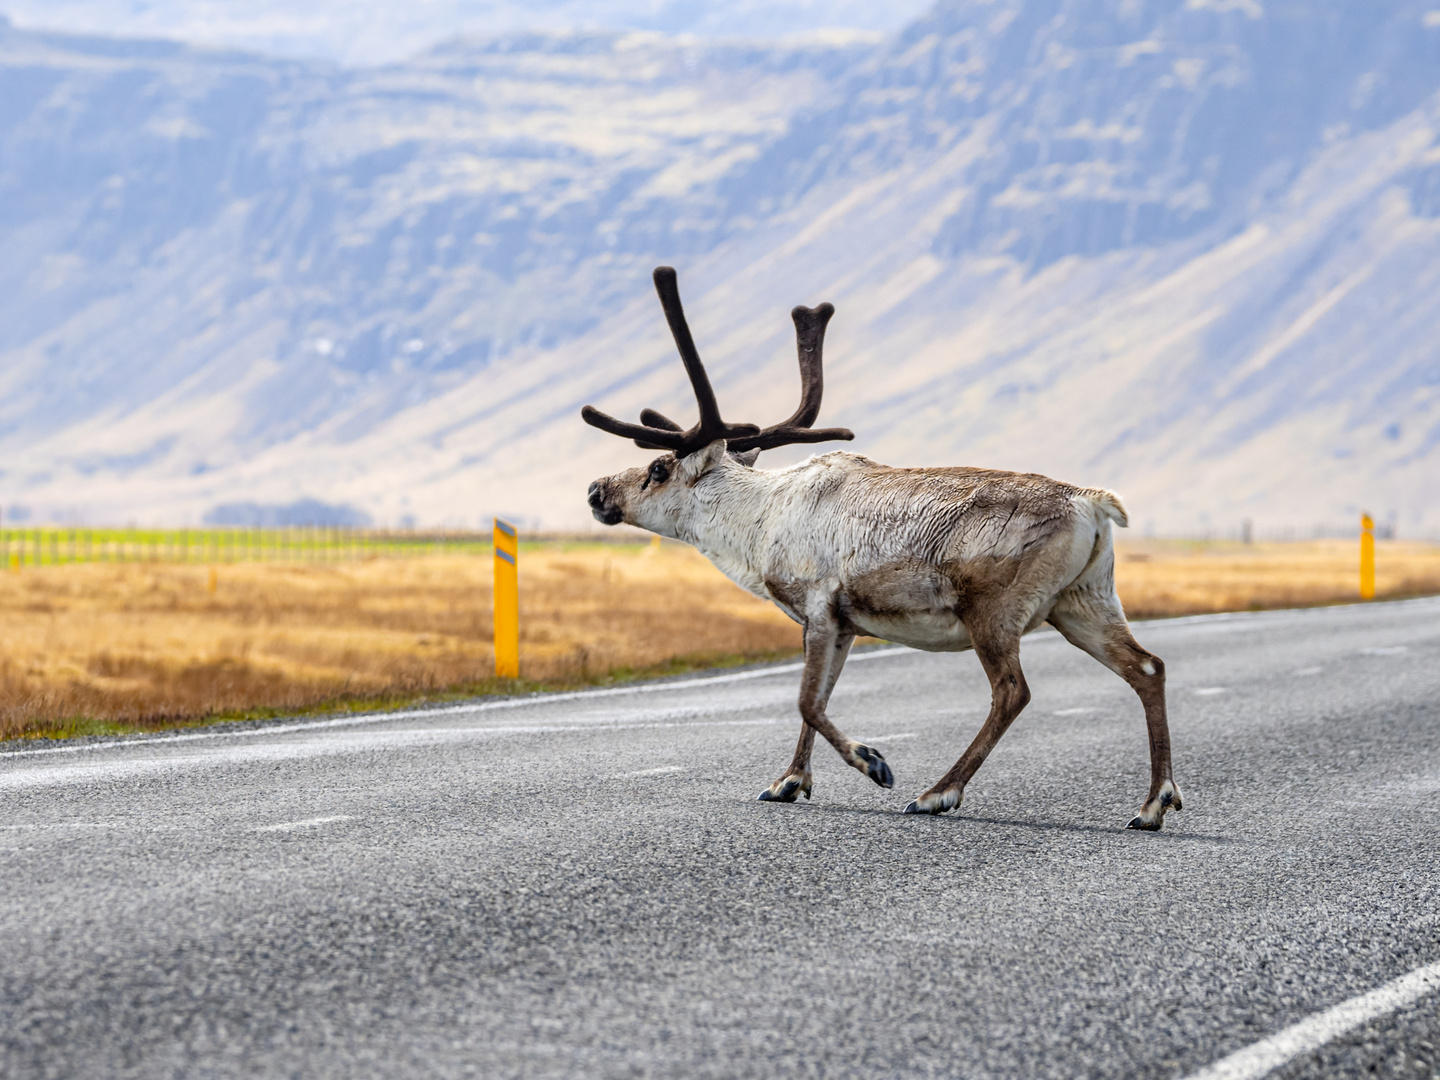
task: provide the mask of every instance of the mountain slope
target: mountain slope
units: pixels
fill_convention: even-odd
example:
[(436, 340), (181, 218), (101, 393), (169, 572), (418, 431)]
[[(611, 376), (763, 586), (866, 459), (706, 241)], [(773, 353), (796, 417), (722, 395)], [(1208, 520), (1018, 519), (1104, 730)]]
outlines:
[[(1164, 531), (1230, 528), (1247, 516), (1262, 530), (1346, 522), (1363, 505), (1413, 533), (1440, 530), (1440, 282), (1440, 16), (1420, 5), (975, 0), (942, 5), (879, 51), (712, 46), (697, 54), (666, 40), (578, 36), (457, 45), (395, 68), (359, 74), (188, 52), (184, 76), (166, 76), (177, 103), (217, 101), (218, 70), (248, 87), (204, 161), (222, 162), (213, 206), (151, 213), (94, 170), (88, 195), (2, 224), (30, 246), (23, 286), (1, 310), (5, 486), (41, 511), (196, 517), (217, 503), (322, 496), (390, 519), (475, 522), (495, 510), (554, 527), (584, 522), (583, 487), (597, 473), (644, 455), (577, 422), (587, 400), (614, 412), (693, 410), (647, 280), (651, 264), (675, 262), (699, 341), (729, 414), (768, 423), (794, 408), (789, 305), (833, 300), (824, 420), (857, 429), (857, 450), (896, 464), (962, 462), (1035, 470), (1122, 490), (1138, 525)], [(3, 190), (44, 191), (46, 180), (18, 172), (84, 140), (50, 121), (55, 89), (4, 130)], [(149, 132), (223, 129), (189, 105), (125, 120)], [(4, 44), (6, 79), (17, 66), (13, 32)]]
[(0, 120), (0, 234), (9, 257), (0, 273), (0, 428), (7, 482), (45, 490), (46, 475), (72, 473), (82, 489), (107, 492), (141, 472), (166, 481), (224, 470), (262, 450), (330, 422), (344, 439), (524, 349), (566, 341), (601, 321), (616, 292), (660, 257), (713, 246), (725, 207), (713, 193), (716, 176), (751, 156), (866, 46), (689, 44), (643, 35), (573, 35), (452, 44), (402, 67), (355, 72), (186, 49), (12, 32), (0, 39), (8, 112)]
[(924, 0), (892, 0), (884, 5), (865, 0), (597, 0), (372, 0), (362, 5), (344, 0), (307, 0), (303, 4), (277, 0), (143, 0), (4, 0), (3, 10), (22, 26), (134, 38), (163, 36), (290, 57), (326, 59), (352, 65), (393, 63), (459, 34), (503, 35), (573, 30), (642, 31), (717, 37), (769, 38), (820, 33), (895, 32), (927, 8)]

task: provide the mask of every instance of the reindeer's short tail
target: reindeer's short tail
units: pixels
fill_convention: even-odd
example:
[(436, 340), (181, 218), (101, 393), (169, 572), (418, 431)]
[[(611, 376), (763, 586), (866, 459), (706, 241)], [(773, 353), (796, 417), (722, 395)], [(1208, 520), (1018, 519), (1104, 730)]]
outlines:
[(1105, 515), (1121, 527), (1128, 527), (1128, 514), (1119, 496), (1108, 489), (1081, 489), (1078, 493), (1100, 508)]

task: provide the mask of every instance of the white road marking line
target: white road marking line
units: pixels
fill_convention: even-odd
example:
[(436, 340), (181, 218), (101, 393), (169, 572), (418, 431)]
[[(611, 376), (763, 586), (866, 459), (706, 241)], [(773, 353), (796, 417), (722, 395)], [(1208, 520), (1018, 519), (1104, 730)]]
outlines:
[[(803, 663), (796, 662), (762, 669), (662, 683), (646, 683), (622, 687), (546, 694), (439, 708), (400, 711), (269, 726), (236, 731), (214, 730), (78, 745), (0, 752), (0, 762), (12, 757), (73, 753), (130, 747), (154, 747), (173, 743), (228, 738), (241, 738), (364, 725), (390, 721), (485, 712), (576, 700), (690, 689), (700, 686), (740, 682), (803, 670)], [(847, 663), (894, 656), (913, 651), (903, 646), (851, 655)]]
[(1412, 814), (1416, 812), (1425, 813), (1440, 813), (1440, 807), (1429, 807), (1408, 805), (1399, 807), (1394, 801), (1379, 802), (1373, 801), (1350, 801), (1336, 804), (1344, 808), (1365, 809), (1373, 809), (1397, 813)]
[[(1372, 602), (1329, 606), (1317, 608), (1280, 609), (1267, 611), (1224, 612), (1177, 617), (1135, 620), (1130, 621), (1132, 628), (1141, 627), (1147, 630), (1161, 630), (1173, 627), (1192, 627), (1198, 624), (1211, 624), (1207, 629), (1239, 629), (1234, 624), (1251, 624), (1262, 623), (1268, 626), (1310, 619), (1364, 617), (1366, 612), (1374, 612), (1380, 605)], [(1436, 597), (1420, 597), (1408, 600), (1379, 602), (1390, 609), (1433, 606), (1437, 604)]]
[[(269, 726), (238, 731), (209, 730), (178, 735), (168, 735), (28, 750), (0, 751), (0, 762), (9, 757), (73, 753), (175, 742), (228, 738), (239, 738), (385, 722), (390, 720), (486, 711), (588, 698), (686, 689), (701, 685), (736, 682), (802, 670), (803, 664), (797, 662), (756, 670), (670, 682), (554, 694), (427, 710), (414, 710)], [(1130, 625), (1143, 628), (1146, 632), (1208, 624), (1207, 628), (1222, 631), (1326, 617), (1346, 617), (1387, 607), (1400, 608), (1434, 606), (1437, 601), (1432, 596), (1408, 600), (1307, 609), (1206, 614), (1165, 619), (1137, 620)], [(898, 646), (850, 655), (848, 663), (891, 657), (911, 652), (908, 647)]]
[(1222, 694), (1227, 692), (1227, 687), (1205, 687), (1195, 689), (1191, 692), (1196, 696), (1212, 696)]
[(897, 734), (866, 736), (856, 736), (857, 741), (868, 743), (880, 743), (890, 741), (898, 741), (920, 737), (918, 733), (895, 733)]
[(614, 779), (625, 779), (653, 777), (677, 773), (685, 771), (685, 766), (665, 766), (617, 775)]
[(1313, 1051), (1364, 1023), (1404, 1007), (1440, 989), (1440, 961), (1417, 969), (1367, 993), (1351, 999), (1284, 1029), (1276, 1034), (1230, 1055), (1189, 1076), (1184, 1080), (1255, 1080), (1299, 1056)]
[(275, 824), (256, 828), (255, 832), (287, 832), (334, 823), (352, 820), (352, 815), (335, 815)]
[(1295, 670), (1293, 674), (1297, 676), (1311, 676), (1321, 674), (1325, 669), (1320, 666), (1312, 666)]
[(1401, 645), (1402, 646), (1376, 647), (1368, 647), (1360, 650), (1361, 655), (1382, 656), (1399, 655), (1407, 652), (1409, 647)]
[(560, 723), (492, 727), (418, 728), (383, 731), (350, 731), (333, 733), (338, 736), (271, 743), (231, 743), (199, 748), (193, 753), (176, 753), (158, 757), (139, 757), (61, 764), (34, 764), (0, 772), (0, 792), (58, 786), (66, 784), (129, 780), (152, 774), (188, 769), (236, 767), (261, 762), (289, 762), (407, 746), (434, 746), (504, 737), (579, 732), (674, 729), (685, 727), (762, 726), (792, 723), (791, 719), (763, 718), (736, 720), (693, 720), (686, 722), (649, 722), (568, 724)]
[(1074, 707), (1054, 711), (1053, 715), (1059, 717), (1080, 715), (1094, 713), (1100, 710), (1095, 707)]

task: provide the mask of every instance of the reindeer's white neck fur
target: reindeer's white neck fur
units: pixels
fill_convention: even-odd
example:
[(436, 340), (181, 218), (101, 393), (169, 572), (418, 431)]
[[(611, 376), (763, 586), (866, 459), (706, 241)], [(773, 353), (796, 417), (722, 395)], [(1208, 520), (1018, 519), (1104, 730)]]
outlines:
[(730, 579), (757, 596), (769, 598), (764, 581), (767, 562), (772, 556), (773, 526), (786, 521), (785, 507), (820, 465), (820, 459), (814, 457), (785, 469), (761, 470), (747, 467), (727, 457), (706, 472), (696, 483), (689, 514), (680, 524), (681, 534), (676, 537), (693, 545)]

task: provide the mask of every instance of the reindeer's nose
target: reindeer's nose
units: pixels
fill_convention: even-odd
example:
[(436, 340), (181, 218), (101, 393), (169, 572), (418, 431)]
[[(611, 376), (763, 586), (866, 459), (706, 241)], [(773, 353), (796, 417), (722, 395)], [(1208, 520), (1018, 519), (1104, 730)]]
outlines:
[(624, 512), (617, 506), (607, 504), (604, 482), (597, 480), (590, 485), (588, 493), (588, 503), (595, 518), (605, 525), (616, 525), (624, 519)]

